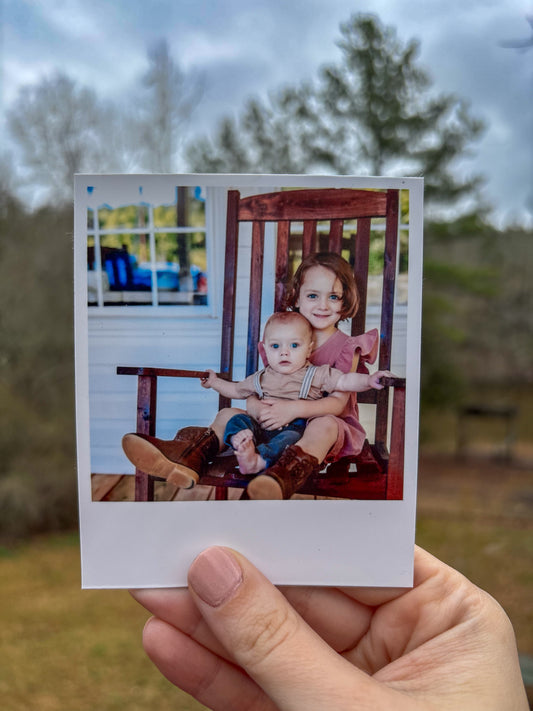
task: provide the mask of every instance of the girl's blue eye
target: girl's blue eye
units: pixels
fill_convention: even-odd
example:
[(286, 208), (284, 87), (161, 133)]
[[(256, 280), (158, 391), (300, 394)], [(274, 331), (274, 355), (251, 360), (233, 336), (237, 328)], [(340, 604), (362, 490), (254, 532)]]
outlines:
[(333, 300), (340, 300), (340, 297), (336, 294), (331, 294), (330, 297)]
[(317, 298), (317, 295), (313, 293), (311, 293), (307, 295), (309, 299), (313, 299)]

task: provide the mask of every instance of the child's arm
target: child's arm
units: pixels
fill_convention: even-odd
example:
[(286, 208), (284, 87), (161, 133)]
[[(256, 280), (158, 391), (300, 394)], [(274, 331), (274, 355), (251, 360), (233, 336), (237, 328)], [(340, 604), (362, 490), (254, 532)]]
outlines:
[(382, 377), (395, 377), (390, 371), (377, 371), (370, 374), (365, 374), (354, 372), (342, 374), (336, 384), (336, 390), (342, 392), (362, 392), (371, 389), (384, 389), (380, 381)]
[(395, 377), (388, 371), (378, 371), (371, 374), (352, 372), (342, 375), (337, 382), (335, 391), (325, 397), (314, 400), (279, 400), (267, 398), (261, 401), (262, 405), (259, 416), (254, 414), (247, 405), (248, 412), (260, 422), (261, 426), (266, 429), (276, 429), (284, 426), (294, 419), (316, 417), (331, 414), (339, 417), (344, 411), (350, 392), (362, 392), (372, 388), (380, 390), (384, 387), (380, 382), (380, 377)]
[[(272, 398), (265, 398), (261, 400), (253, 397), (247, 399), (247, 412), (265, 429), (271, 430), (280, 428), (297, 418), (307, 419), (327, 415), (339, 416), (343, 413), (349, 398), (349, 393), (336, 391), (330, 393), (325, 397), (314, 400), (306, 400), (300, 399), (291, 401)], [(359, 353), (355, 353), (352, 361), (351, 372), (356, 372), (359, 362)]]
[(216, 374), (213, 370), (207, 369), (208, 377), (200, 379), (202, 387), (209, 389), (213, 389), (224, 397), (232, 399), (243, 399), (250, 395), (249, 391), (244, 391), (243, 383), (228, 381), (216, 375)]
[(260, 401), (250, 397), (247, 402), (247, 412), (259, 422), (264, 429), (277, 429), (284, 426), (296, 418), (307, 418), (330, 414), (338, 416), (343, 412), (349, 396), (347, 393), (336, 392), (315, 400), (292, 400), (272, 398), (265, 398)]

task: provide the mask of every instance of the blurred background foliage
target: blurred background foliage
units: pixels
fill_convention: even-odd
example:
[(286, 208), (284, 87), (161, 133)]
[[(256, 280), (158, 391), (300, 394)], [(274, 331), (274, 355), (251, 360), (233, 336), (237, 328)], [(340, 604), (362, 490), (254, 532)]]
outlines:
[(0, 364), (0, 453), (0, 535), (4, 538), (20, 537), (39, 531), (73, 527), (77, 521), (75, 457), (73, 334), (73, 287), (72, 210), (68, 207), (43, 207), (35, 212), (28, 212), (14, 199), (4, 193), (0, 209)]
[[(462, 156), (473, 151), (484, 126), (460, 97), (434, 93), (430, 76), (418, 62), (419, 43), (415, 40), (404, 43), (374, 15), (354, 15), (340, 27), (338, 63), (322, 67), (313, 81), (272, 91), (268, 100), (252, 98), (233, 116), (222, 118), (212, 137), (193, 136), (181, 151), (179, 140), (195, 111), (201, 109), (201, 94), (172, 58), (166, 40), (161, 40), (148, 52), (148, 69), (138, 85), (146, 110), (131, 112), (131, 107), (111, 106), (61, 73), (24, 88), (7, 115), (11, 138), (20, 147), (21, 165), (14, 166), (6, 153), (0, 166), (0, 506), (0, 540), (8, 541), (42, 531), (74, 527), (77, 515), (76, 495), (73, 373), (72, 176), (74, 172), (197, 170), (233, 172), (313, 172), (425, 176), (426, 198), (422, 356), (422, 436), (430, 437), (424, 423), (445, 407), (453, 412), (479, 382), (506, 389), (533, 387), (533, 335), (531, 293), (531, 230), (520, 225), (496, 228), (483, 195), (483, 175), (465, 176), (458, 167)], [(42, 199), (38, 208), (17, 199), (20, 187), (33, 186)], [(179, 164), (181, 154), (187, 156), (187, 164)]]
[(468, 384), (485, 382), (513, 387), (527, 387), (533, 383), (533, 326), (531, 289), (528, 275), (531, 271), (532, 231), (516, 227), (500, 230), (470, 215), (452, 222), (426, 222), (424, 241), (423, 325), (422, 332), (422, 402), (425, 407), (454, 406), (468, 396)]

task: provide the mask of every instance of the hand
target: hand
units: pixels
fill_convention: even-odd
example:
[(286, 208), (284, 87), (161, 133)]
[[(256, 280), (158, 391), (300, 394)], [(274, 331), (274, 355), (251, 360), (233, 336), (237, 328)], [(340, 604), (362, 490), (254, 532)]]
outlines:
[(392, 372), (388, 371), (377, 371), (372, 373), (367, 376), (368, 380), (368, 387), (379, 390), (384, 388), (380, 381), (382, 377), (396, 377)]
[(214, 371), (210, 369), (207, 369), (208, 376), (201, 379), (201, 383), (202, 387), (207, 388), (205, 389), (213, 388), (215, 384), (218, 379), (218, 377)]
[(324, 710), (435, 711), (458, 708), (464, 711), (527, 711), (528, 707), (519, 667), (514, 634), (507, 616), (493, 599), (462, 576), (419, 548), (415, 552), (415, 583), (412, 589), (290, 587), (278, 591), (244, 556), (224, 548), (215, 547), (203, 552), (193, 563), (189, 572), (189, 589), (137, 590), (131, 594), (155, 615), (144, 628), (144, 648), (161, 672), (171, 681), (214, 711), (320, 711)]
[(275, 430), (283, 427), (301, 415), (301, 405), (298, 400), (290, 401), (292, 400), (273, 398), (265, 398), (260, 402), (264, 403), (264, 407), (259, 414), (258, 421), (263, 428), (269, 430)]
[(265, 415), (269, 406), (265, 401), (260, 399), (257, 395), (252, 395), (247, 398), (246, 403), (246, 410), (249, 415), (260, 423), (261, 417)]

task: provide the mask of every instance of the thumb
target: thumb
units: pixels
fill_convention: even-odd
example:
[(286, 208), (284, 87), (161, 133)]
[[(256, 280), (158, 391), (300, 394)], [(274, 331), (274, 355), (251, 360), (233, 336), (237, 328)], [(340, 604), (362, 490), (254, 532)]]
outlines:
[(359, 699), (362, 703), (359, 708), (371, 708), (367, 705), (376, 692), (377, 683), (338, 654), (304, 622), (284, 597), (253, 565), (237, 552), (221, 547), (212, 547), (200, 554), (189, 569), (189, 588), (202, 615), (214, 634), (225, 647), (234, 661), (244, 669), (276, 704), (282, 711), (336, 708), (340, 710), (354, 708)]

